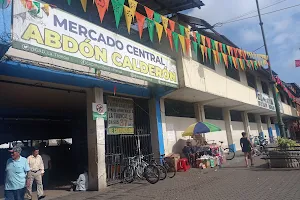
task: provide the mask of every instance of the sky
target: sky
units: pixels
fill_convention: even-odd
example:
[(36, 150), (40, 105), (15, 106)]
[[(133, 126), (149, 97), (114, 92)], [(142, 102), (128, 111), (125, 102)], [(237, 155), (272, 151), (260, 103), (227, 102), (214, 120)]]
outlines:
[[(294, 82), (300, 85), (300, 68), (295, 68), (295, 60), (300, 58), (300, 6), (293, 8), (262, 16), (262, 20), (263, 20), (267, 44), (269, 52), (272, 69), (276, 72), (283, 81), (288, 82)], [(185, 14), (200, 18), (205, 20), (212, 25), (221, 22), (227, 21), (249, 12), (253, 11), (252, 13), (243, 17), (243, 18), (257, 15), (256, 4), (256, 0), (202, 0), (205, 6), (200, 9), (196, 8), (184, 12)], [(254, 18), (226, 24), (220, 27), (215, 28), (216, 31), (224, 35), (241, 48), (248, 51), (253, 51), (262, 46), (263, 42), (258, 16)], [(295, 0), (259, 0), (261, 11), (262, 14), (268, 12), (300, 4), (300, 2)], [(278, 2), (282, 2), (268, 8), (263, 9), (261, 8), (265, 7)], [(255, 52), (265, 54), (264, 48), (262, 48)]]

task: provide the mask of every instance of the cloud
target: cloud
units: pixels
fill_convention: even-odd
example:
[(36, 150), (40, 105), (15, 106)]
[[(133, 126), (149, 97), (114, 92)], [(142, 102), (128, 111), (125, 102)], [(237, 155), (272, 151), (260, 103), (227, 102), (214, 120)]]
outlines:
[(247, 43), (253, 43), (251, 44), (255, 43), (260, 42), (262, 43), (262, 36), (260, 31), (258, 30), (252, 29), (246, 28), (248, 29), (242, 29), (240, 32), (239, 30), (239, 34), (241, 38), (241, 39)]

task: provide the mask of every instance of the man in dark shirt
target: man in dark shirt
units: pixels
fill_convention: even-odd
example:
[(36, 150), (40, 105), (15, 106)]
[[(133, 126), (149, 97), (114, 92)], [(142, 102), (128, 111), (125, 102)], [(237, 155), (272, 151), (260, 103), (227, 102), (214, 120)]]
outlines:
[(191, 140), (187, 140), (186, 142), (186, 146), (183, 147), (182, 151), (184, 155), (188, 160), (191, 165), (193, 165), (194, 164), (195, 152), (196, 154), (195, 149), (192, 145)]

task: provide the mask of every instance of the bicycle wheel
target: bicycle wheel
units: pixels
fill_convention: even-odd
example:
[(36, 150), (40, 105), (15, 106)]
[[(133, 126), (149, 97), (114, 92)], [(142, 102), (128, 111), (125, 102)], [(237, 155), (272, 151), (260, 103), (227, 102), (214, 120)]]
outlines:
[(165, 163), (164, 166), (166, 168), (168, 177), (171, 178), (173, 178), (176, 174), (176, 170), (174, 166), (171, 166), (167, 163)]
[(235, 152), (230, 148), (226, 148), (224, 149), (224, 153), (226, 156), (226, 160), (232, 160), (235, 156)]
[(167, 171), (165, 167), (161, 165), (156, 165), (156, 166), (159, 170), (159, 176), (160, 180), (162, 180), (166, 179), (167, 175)]
[(159, 174), (160, 170), (154, 165), (149, 165), (145, 167), (144, 174), (145, 178), (149, 183), (154, 184), (158, 182), (160, 178), (160, 172)]
[(124, 181), (128, 183), (132, 183), (134, 180), (135, 174), (134, 167), (130, 166), (126, 166), (123, 172), (123, 177)]

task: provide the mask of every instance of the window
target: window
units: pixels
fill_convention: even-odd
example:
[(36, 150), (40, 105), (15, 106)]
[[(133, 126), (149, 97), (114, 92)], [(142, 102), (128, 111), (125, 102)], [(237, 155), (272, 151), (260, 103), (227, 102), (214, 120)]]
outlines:
[(239, 71), (237, 69), (233, 68), (230, 68), (226, 69), (226, 74), (227, 76), (232, 78), (238, 81), (240, 81)]
[(242, 121), (242, 116), (240, 111), (231, 110), (230, 112), (231, 120), (231, 121), (235, 121), (242, 122), (243, 120)]
[(167, 99), (164, 100), (165, 104), (165, 115), (168, 116), (182, 117), (195, 118), (195, 114), (194, 105), (193, 103), (179, 101)]
[(256, 89), (257, 89), (256, 77), (250, 73), (248, 72), (246, 72), (246, 75), (248, 86), (253, 88)]
[(262, 115), (261, 118), (261, 122), (266, 124), (267, 122), (267, 117)]
[(205, 106), (204, 105), (205, 117), (206, 119), (221, 120), (223, 120), (223, 117), (222, 108), (217, 107)]
[(263, 93), (269, 95), (269, 89), (268, 84), (262, 81), (261, 82)]
[(255, 117), (255, 115), (251, 113), (248, 113), (248, 118), (249, 122), (254, 123), (256, 122)]

